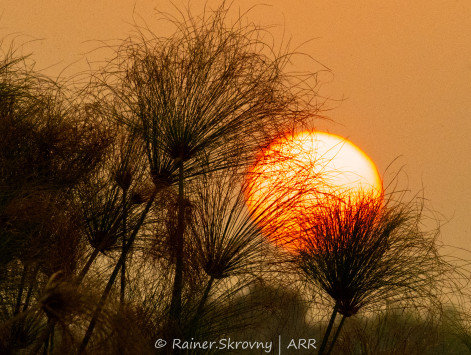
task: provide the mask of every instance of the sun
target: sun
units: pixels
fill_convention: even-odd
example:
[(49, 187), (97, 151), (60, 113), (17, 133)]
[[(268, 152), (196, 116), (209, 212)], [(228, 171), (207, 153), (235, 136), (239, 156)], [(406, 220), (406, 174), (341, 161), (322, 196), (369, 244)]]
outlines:
[(300, 248), (298, 237), (300, 232), (296, 222), (302, 214), (311, 213), (321, 206), (329, 205), (329, 201), (341, 199), (347, 203), (353, 203), (358, 199), (367, 197), (381, 198), (383, 191), (381, 178), (373, 161), (358, 147), (343, 137), (325, 132), (305, 131), (299, 133), (285, 136), (274, 140), (264, 149), (259, 152), (255, 164), (251, 166), (247, 174), (247, 186), (245, 193), (248, 207), (271, 240), (289, 250)]

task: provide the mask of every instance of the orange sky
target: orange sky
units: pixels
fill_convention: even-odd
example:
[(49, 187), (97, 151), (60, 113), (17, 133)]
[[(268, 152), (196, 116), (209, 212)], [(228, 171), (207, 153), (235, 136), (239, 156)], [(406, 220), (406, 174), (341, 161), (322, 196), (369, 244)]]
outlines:
[[(402, 165), (410, 188), (415, 193), (424, 187), (424, 196), (430, 201), (433, 208), (450, 220), (443, 228), (442, 238), (445, 243), (471, 249), (471, 138), (471, 48), (471, 0), (366, 1), (332, 0), (304, 1), (267, 0), (268, 6), (257, 6), (246, 16), (254, 22), (263, 25), (279, 25), (271, 30), (279, 40), (283, 31), (294, 47), (311, 40), (300, 48), (331, 70), (333, 75), (321, 75), (324, 82), (321, 94), (345, 101), (330, 104), (336, 108), (325, 113), (336, 122), (319, 122), (318, 128), (347, 137), (360, 147), (377, 163), (381, 174), (395, 158), (400, 157), (391, 171), (396, 172)], [(36, 39), (24, 46), (23, 53), (32, 53), (38, 68), (50, 75), (57, 76), (66, 66), (65, 76), (87, 69), (85, 58), (101, 59), (99, 53), (85, 54), (100, 44), (89, 40), (109, 40), (122, 38), (132, 30), (133, 14), (138, 23), (146, 22), (157, 33), (166, 33), (165, 24), (156, 22), (156, 9), (172, 10), (169, 0), (134, 0), (79, 0), (67, 2), (56, 0), (3, 0), (0, 4), (0, 36), (9, 39), (16, 37), (17, 45)], [(247, 0), (234, 0), (233, 9), (247, 10), (256, 2)], [(322, 66), (301, 60), (295, 64), (302, 70), (318, 70)], [(191, 1), (196, 14), (203, 5), (203, 1)], [(208, 1), (213, 5), (220, 1)]]

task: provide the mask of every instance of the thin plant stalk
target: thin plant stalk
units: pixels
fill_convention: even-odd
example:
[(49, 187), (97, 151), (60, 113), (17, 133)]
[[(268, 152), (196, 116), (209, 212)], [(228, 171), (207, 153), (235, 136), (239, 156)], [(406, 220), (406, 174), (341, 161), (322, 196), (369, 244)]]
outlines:
[[(83, 279), (88, 272), (91, 266), (95, 260), (98, 256), (100, 252), (107, 243), (107, 241), (105, 237), (94, 249), (87, 262), (79, 274), (77, 278), (77, 284), (80, 284), (83, 280)], [(125, 200), (126, 198), (126, 194), (127, 193), (123, 192), (123, 202), (122, 200), (124, 214), (123, 217), (123, 232), (126, 227), (127, 211), (125, 206), (126, 202)], [(125, 235), (123, 235), (123, 251), (124, 249), (125, 239)]]
[(54, 330), (55, 321), (49, 318), (47, 321), (47, 325), (46, 329), (44, 333), (40, 338), (40, 339), (37, 344), (33, 349), (30, 354), (37, 354), (43, 345), (44, 347), (43, 354), (47, 354), (50, 337)]
[(29, 304), (32, 294), (33, 289), (36, 283), (36, 276), (39, 270), (39, 263), (33, 270), (33, 272), (31, 276), (30, 275), (30, 280), (28, 289), (23, 307), (22, 312), (25, 312), (29, 306)]
[(213, 276), (211, 276), (205, 288), (204, 292), (200, 301), (196, 312), (195, 315), (190, 323), (190, 330), (192, 336), (196, 331), (198, 324), (199, 320), (201, 317), (203, 313), (206, 302), (215, 279)]
[[(83, 269), (81, 271), (77, 279), (77, 284), (80, 284), (83, 279), (89, 270), (94, 261), (98, 255), (100, 250), (100, 246), (99, 246), (95, 248), (94, 249), (87, 262)], [(103, 242), (102, 242), (103, 244), (105, 243)]]
[(25, 263), (23, 270), (20, 283), (20, 286), (18, 290), (17, 298), (14, 313), (14, 315), (17, 315), (19, 312), (21, 307), (21, 303), (23, 294), (23, 292), (25, 285), (26, 278), (28, 270), (28, 267)]
[(338, 303), (336, 303), (333, 309), (328, 326), (324, 335), (323, 339), (318, 355), (322, 355), (323, 354), (327, 344), (329, 336), (333, 326), (338, 310), (339, 306)]
[(127, 189), (125, 189), (124, 188), (122, 197), (123, 211), (123, 227), (122, 246), (123, 264), (121, 270), (121, 281), (120, 300), (120, 304), (122, 305), (124, 304), (125, 286), (126, 281), (125, 278), (126, 268), (125, 270), (126, 262), (126, 254), (125, 256), (126, 248), (126, 244), (127, 222), (127, 212), (126, 203), (127, 193)]
[(182, 307), (181, 303), (183, 283), (183, 259), (184, 237), (184, 228), (185, 230), (184, 221), (185, 206), (184, 197), (184, 165), (182, 159), (179, 164), (179, 182), (178, 205), (178, 221), (175, 239), (175, 246), (176, 250), (175, 252), (176, 258), (175, 273), (172, 297), (170, 309), (170, 316), (173, 322), (179, 323)]
[(334, 347), (341, 330), (345, 320), (347, 317), (344, 315), (343, 314), (340, 323), (337, 328), (331, 343), (328, 350), (327, 355), (330, 355)]
[(55, 321), (51, 326), (51, 328), (47, 345), (45, 348), (44, 353), (44, 355), (47, 355), (47, 349), (50, 348), (51, 350), (54, 349), (54, 335)]
[(99, 316), (105, 303), (118, 274), (120, 269), (124, 262), (125, 258), (131, 247), (144, 220), (152, 205), (158, 190), (155, 189), (150, 198), (144, 210), (141, 215), (140, 219), (129, 238), (128, 242), (126, 244), (124, 251), (121, 255), (112, 273), (93, 315), (88, 328), (84, 337), (79, 347), (78, 354), (82, 354), (84, 351), (90, 339), (97, 322)]
[[(105, 245), (107, 241), (105, 240), (107, 239), (103, 239), (100, 243), (93, 251), (84, 267), (77, 278), (77, 284), (80, 284), (83, 280), (83, 279), (88, 272), (91, 266), (97, 257), (100, 251)], [(136, 227), (139, 228), (140, 226)]]

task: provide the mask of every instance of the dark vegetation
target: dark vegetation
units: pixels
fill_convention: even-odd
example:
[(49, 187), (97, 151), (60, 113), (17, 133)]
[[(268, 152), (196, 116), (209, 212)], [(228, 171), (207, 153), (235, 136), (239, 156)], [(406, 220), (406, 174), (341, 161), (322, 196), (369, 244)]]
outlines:
[[(291, 254), (268, 242), (266, 236), (280, 228), (276, 210), (286, 209), (308, 186), (294, 187), (288, 196), (266, 210), (261, 205), (249, 213), (244, 195), (250, 187), (245, 175), (258, 150), (280, 134), (312, 124), (311, 119), (319, 116), (322, 100), (317, 94), (316, 73), (290, 73), (287, 68), (294, 54), (271, 47), (269, 33), (240, 19), (229, 25), (224, 6), (199, 18), (182, 13), (182, 20), (172, 19), (176, 33), (164, 39), (143, 28), (113, 49), (114, 57), (90, 75), (90, 83), (76, 93), (33, 70), (30, 59), (16, 55), (13, 46), (4, 50), (0, 59), (0, 354), (132, 354), (173, 353), (169, 346), (155, 350), (156, 339), (216, 340), (231, 337), (238, 340), (273, 341), (275, 354), (278, 338), (316, 338), (317, 350), (290, 350), (285, 353), (380, 354), (464, 354), (471, 350), (471, 335), (465, 311), (444, 306), (452, 291), (459, 301), (458, 281), (464, 274), (440, 254), (436, 233), (423, 232), (421, 206), (397, 197), (398, 193), (387, 193), (386, 202), (365, 197), (354, 203), (336, 200), (293, 217), (306, 249)], [(211, 353), (199, 349), (180, 353)]]

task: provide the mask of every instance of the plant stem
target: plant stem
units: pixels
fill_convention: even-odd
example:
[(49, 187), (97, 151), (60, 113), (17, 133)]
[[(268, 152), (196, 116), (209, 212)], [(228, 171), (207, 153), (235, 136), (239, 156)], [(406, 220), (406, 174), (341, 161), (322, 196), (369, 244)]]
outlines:
[(99, 316), (108, 296), (115, 281), (119, 271), (124, 261), (126, 255), (129, 251), (135, 239), (140, 228), (144, 221), (146, 216), (150, 209), (157, 193), (157, 190), (154, 191), (144, 210), (141, 215), (140, 219), (129, 238), (126, 244), (124, 252), (120, 257), (112, 273), (100, 300), (90, 322), (89, 326), (83, 339), (78, 351), (78, 354), (82, 354), (84, 351), (90, 339)]
[(196, 312), (190, 324), (190, 335), (195, 335), (199, 320), (201, 317), (203, 313), (204, 307), (208, 298), (210, 291), (214, 281), (214, 277), (212, 275), (205, 289), (202, 297), (200, 301)]
[(93, 251), (86, 264), (80, 273), (77, 279), (77, 284), (80, 284), (83, 279), (90, 268), (94, 260), (95, 260), (99, 253), (99, 247), (98, 247), (93, 250)]
[(127, 218), (126, 198), (127, 196), (127, 189), (125, 189), (124, 188), (122, 197), (123, 219), (123, 226), (122, 245), (122, 249), (123, 263), (121, 269), (121, 284), (120, 301), (121, 307), (124, 303), (125, 287), (125, 270), (126, 256), (125, 254), (126, 248)]
[[(89, 270), (92, 264), (98, 255), (103, 246), (107, 243), (106, 238), (104, 238), (100, 243), (93, 251), (88, 260), (86, 264), (80, 273), (77, 278), (77, 284), (79, 285), (83, 280), (83, 279)], [(124, 245), (125, 241), (123, 241), (123, 246), (122, 253), (124, 249)], [(124, 225), (123, 229), (125, 229), (125, 222), (126, 224), (125, 220), (123, 223)], [(126, 216), (124, 216), (124, 219), (126, 219)], [(122, 237), (125, 238), (125, 235)], [(124, 205), (123, 208), (124, 210)]]
[(22, 297), (26, 279), (27, 271), (28, 273), (28, 268), (26, 264), (25, 263), (23, 270), (21, 278), (20, 285), (18, 291), (16, 303), (14, 311), (14, 315), (16, 315), (19, 313), (21, 305)]
[(184, 222), (185, 214), (184, 191), (184, 171), (183, 160), (181, 160), (179, 164), (179, 182), (178, 205), (178, 215), (177, 228), (175, 236), (175, 255), (176, 259), (174, 283), (170, 308), (170, 317), (173, 325), (177, 325), (180, 323), (180, 319), (182, 307), (183, 270), (183, 259), (184, 237), (184, 228), (185, 230)]
[(39, 270), (39, 263), (33, 270), (33, 272), (31, 276), (30, 277), (30, 281), (28, 289), (22, 311), (25, 312), (27, 309), (28, 308), (32, 293), (34, 286), (35, 288), (36, 280), (36, 276)]
[(328, 326), (324, 335), (323, 339), (318, 355), (322, 355), (323, 354), (328, 341), (328, 338), (330, 334), (332, 328), (338, 311), (338, 303), (336, 303), (333, 309)]
[(53, 353), (54, 345), (54, 330), (56, 322), (54, 321), (53, 321), (50, 327), (49, 334), (44, 349), (44, 355), (46, 355), (49, 353)]
[(30, 354), (38, 354), (41, 347), (44, 347), (43, 354), (47, 354), (48, 350), (49, 340), (51, 334), (54, 330), (55, 321), (48, 317), (46, 329), (45, 328), (44, 332), (39, 338), (35, 346), (31, 351)]
[(332, 350), (333, 350), (335, 344), (338, 337), (340, 333), (340, 331), (347, 316), (343, 315), (342, 316), (340, 323), (337, 328), (331, 343), (327, 353), (327, 355), (330, 355)]

